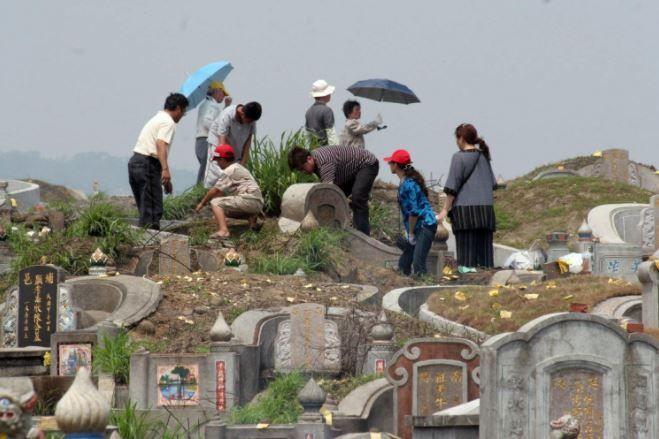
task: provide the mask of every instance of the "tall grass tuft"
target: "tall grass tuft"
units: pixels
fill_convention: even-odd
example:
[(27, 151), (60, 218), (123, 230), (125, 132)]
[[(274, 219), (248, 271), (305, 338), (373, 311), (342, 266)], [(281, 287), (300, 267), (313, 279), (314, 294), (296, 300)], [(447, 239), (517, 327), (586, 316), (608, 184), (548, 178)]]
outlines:
[(298, 372), (292, 372), (294, 373), (278, 375), (270, 384), (264, 394), (253, 403), (240, 407), (234, 408), (230, 414), (230, 422), (233, 424), (255, 424), (263, 421), (267, 421), (271, 424), (288, 424), (296, 422), (299, 416), (302, 412), (302, 408), (297, 399), (297, 395), (305, 383), (302, 374)]
[(296, 256), (304, 261), (305, 268), (310, 271), (324, 271), (328, 269), (341, 246), (344, 235), (339, 229), (318, 228), (306, 232), (302, 232), (296, 253)]
[(117, 384), (128, 384), (130, 368), (130, 355), (137, 349), (137, 345), (133, 343), (128, 334), (125, 330), (121, 330), (116, 336), (110, 338), (107, 334), (103, 336), (103, 343), (95, 346), (93, 350), (93, 368), (95, 372), (99, 372), (111, 374)]
[(129, 401), (122, 410), (113, 410), (110, 419), (110, 423), (117, 427), (119, 435), (123, 439), (143, 439), (149, 437), (154, 434), (159, 426), (157, 422), (148, 419), (148, 414), (144, 412), (140, 413), (136, 408), (136, 403)]
[(264, 211), (270, 215), (278, 215), (280, 211), (281, 200), (284, 192), (291, 184), (315, 181), (315, 177), (306, 175), (290, 170), (288, 164), (288, 153), (295, 146), (310, 148), (309, 139), (304, 131), (300, 130), (294, 132), (282, 132), (278, 147), (270, 137), (255, 139), (250, 151), (250, 159), (248, 163), (248, 168), (259, 184), (265, 202)]
[(163, 219), (170, 220), (182, 220), (192, 211), (207, 192), (203, 185), (199, 184), (187, 189), (179, 195), (170, 195), (166, 196), (163, 202)]

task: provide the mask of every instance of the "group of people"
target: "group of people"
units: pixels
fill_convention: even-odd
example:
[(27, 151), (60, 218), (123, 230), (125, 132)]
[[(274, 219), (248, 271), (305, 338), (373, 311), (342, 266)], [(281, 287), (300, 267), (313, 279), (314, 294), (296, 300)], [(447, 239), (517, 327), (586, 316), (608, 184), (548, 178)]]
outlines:
[[(453, 156), (444, 189), (446, 200), (439, 214), (433, 211), (424, 177), (413, 167), (410, 152), (400, 148), (383, 160), (388, 163), (391, 173), (399, 177), (398, 202), (405, 231), (398, 244), (402, 251), (398, 268), (406, 275), (423, 275), (427, 272), (426, 260), (439, 223), (449, 216), (456, 241), (457, 258), (460, 271), (467, 272), (479, 267), (493, 267), (493, 233), (495, 229), (493, 194), (496, 182), (491, 166), (491, 154), (488, 146), (471, 124), (461, 124), (454, 132), (459, 151)], [(234, 106), (223, 83), (213, 82), (199, 111), (195, 152), (200, 164), (197, 181), (210, 189), (195, 209), (198, 213), (209, 203), (219, 228), (212, 237), (223, 239), (230, 236), (226, 218), (246, 218), (253, 229), (258, 229), (257, 218), (265, 205), (258, 183), (246, 168), (250, 148), (262, 110), (258, 101)], [(342, 107), (347, 122), (340, 136), (335, 135), (333, 111), (327, 105), (335, 88), (322, 79), (313, 83), (311, 94), (315, 101), (305, 114), (305, 127), (314, 141), (311, 150), (296, 146), (289, 152), (288, 163), (291, 170), (317, 175), (320, 181), (337, 185), (348, 197), (353, 214), (353, 227), (366, 235), (370, 235), (369, 198), (380, 167), (378, 158), (365, 148), (364, 134), (379, 128), (383, 122), (381, 117), (367, 124), (361, 125), (361, 106), (357, 101), (349, 100)], [(163, 210), (163, 190), (169, 194), (173, 191), (168, 163), (168, 156), (176, 126), (187, 110), (188, 102), (184, 95), (174, 93), (167, 97), (164, 108), (148, 121), (140, 133), (128, 165), (130, 183), (140, 214), (140, 226), (158, 229)]]

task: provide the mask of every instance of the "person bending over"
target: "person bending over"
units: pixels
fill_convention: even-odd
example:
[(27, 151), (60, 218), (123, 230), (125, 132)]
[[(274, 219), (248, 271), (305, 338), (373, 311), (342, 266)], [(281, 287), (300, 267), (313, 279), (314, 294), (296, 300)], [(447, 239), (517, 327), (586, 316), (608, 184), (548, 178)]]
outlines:
[(214, 239), (227, 239), (230, 235), (226, 218), (247, 218), (251, 229), (257, 230), (257, 217), (262, 211), (264, 204), (263, 198), (257, 182), (247, 169), (236, 161), (234, 149), (229, 145), (224, 144), (216, 147), (212, 155), (212, 159), (222, 171), (215, 185), (207, 193), (194, 210), (199, 213), (204, 206), (210, 202), (212, 211), (218, 226), (217, 232), (210, 236)]
[(299, 171), (308, 174), (316, 174), (322, 182), (336, 184), (351, 199), (350, 204), (353, 214), (353, 227), (366, 235), (370, 235), (369, 210), (368, 199), (379, 170), (379, 161), (370, 151), (349, 146), (335, 145), (331, 146), (320, 147), (312, 151), (296, 146), (289, 152), (288, 161), (290, 169)]

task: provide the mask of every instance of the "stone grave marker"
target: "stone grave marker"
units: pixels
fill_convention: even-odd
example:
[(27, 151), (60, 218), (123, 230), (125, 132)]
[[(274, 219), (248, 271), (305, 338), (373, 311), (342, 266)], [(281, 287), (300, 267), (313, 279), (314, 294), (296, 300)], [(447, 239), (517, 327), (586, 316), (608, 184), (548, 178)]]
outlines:
[(456, 338), (423, 338), (409, 341), (394, 356), (386, 370), (386, 378), (394, 387), (394, 433), (405, 439), (412, 439), (412, 427), (405, 417), (412, 416), (429, 416), (436, 412), (479, 398), (479, 350), (477, 345), (469, 340)]
[(182, 275), (189, 274), (191, 271), (189, 240), (188, 236), (178, 236), (174, 235), (164, 239), (160, 242), (159, 261), (159, 273), (162, 275)]
[(17, 347), (34, 346), (50, 347), (50, 337), (57, 329), (58, 291), (59, 276), (57, 268), (50, 266), (34, 266), (22, 269), (19, 274), (17, 329)]
[(601, 165), (601, 176), (607, 179), (627, 183), (629, 183), (629, 151), (622, 149), (612, 149), (603, 151)]
[(557, 313), (543, 316), (522, 326), (518, 332), (501, 334), (487, 340), (481, 347), (481, 381), (479, 438), (490, 439), (545, 438), (550, 430), (550, 421), (567, 414), (574, 416), (581, 424), (581, 439), (610, 438), (648, 439), (659, 437), (659, 419), (656, 408), (659, 386), (659, 342), (645, 334), (628, 334), (613, 322), (597, 315), (578, 313)]
[(279, 372), (290, 372), (294, 370), (301, 370), (307, 372), (315, 372), (338, 373), (341, 367), (341, 341), (339, 335), (337, 323), (325, 318), (325, 306), (318, 304), (302, 304), (290, 306), (290, 319), (279, 322), (278, 331), (275, 341), (275, 370)]

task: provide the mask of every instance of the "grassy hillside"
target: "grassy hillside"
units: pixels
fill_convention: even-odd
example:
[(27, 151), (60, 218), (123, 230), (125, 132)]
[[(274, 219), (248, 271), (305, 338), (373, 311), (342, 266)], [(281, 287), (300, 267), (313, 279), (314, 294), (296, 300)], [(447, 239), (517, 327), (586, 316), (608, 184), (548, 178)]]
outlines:
[(544, 171), (555, 169), (560, 166), (567, 170), (577, 171), (582, 168), (594, 164), (599, 158), (592, 156), (578, 156), (549, 164), (543, 165), (536, 168), (518, 179), (532, 179), (539, 174)]
[(591, 209), (601, 204), (628, 203), (648, 203), (652, 194), (648, 191), (626, 184), (597, 178), (575, 177), (565, 177), (532, 181), (517, 179), (508, 184), (507, 188), (495, 192), (495, 207), (498, 230), (495, 235), (495, 242), (519, 248), (528, 248), (536, 238), (547, 244), (543, 237), (550, 231), (565, 231), (574, 234)]

